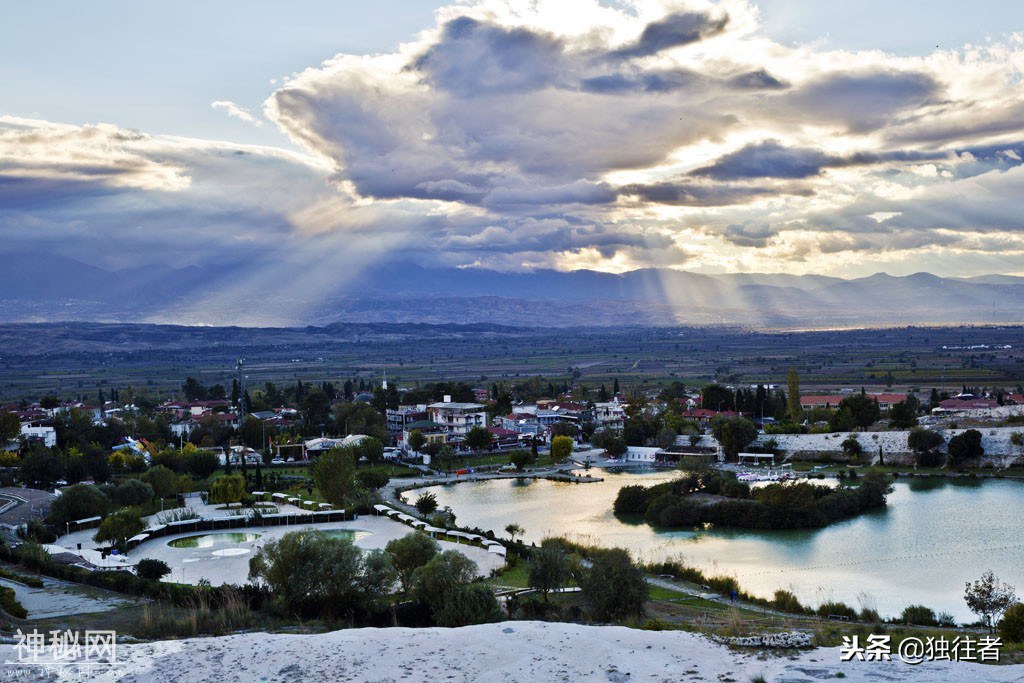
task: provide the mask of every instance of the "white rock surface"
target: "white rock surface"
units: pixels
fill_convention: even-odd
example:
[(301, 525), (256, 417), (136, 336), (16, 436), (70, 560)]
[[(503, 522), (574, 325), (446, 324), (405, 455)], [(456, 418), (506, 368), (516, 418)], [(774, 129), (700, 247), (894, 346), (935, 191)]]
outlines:
[[(768, 681), (807, 682), (834, 679), (838, 671), (850, 682), (906, 681), (954, 683), (974, 681), (1006, 682), (1024, 679), (1024, 665), (997, 666), (972, 663), (932, 662), (914, 666), (898, 662), (841, 662), (838, 648), (809, 650), (787, 655), (732, 650), (698, 635), (679, 631), (650, 632), (624, 628), (536, 622), (509, 622), (452, 629), (353, 629), (315, 635), (254, 634), (117, 646), (117, 664), (103, 671), (77, 677), (70, 666), (61, 679), (50, 679), (26, 665), (0, 664), (1, 680), (37, 681), (50, 680), (157, 683), (234, 683), (421, 682), (481, 683), (609, 681), (617, 682), (735, 681), (745, 683), (759, 675)], [(17, 660), (13, 645), (0, 645), (0, 661)], [(3, 678), (16, 670), (22, 672), (17, 678)]]

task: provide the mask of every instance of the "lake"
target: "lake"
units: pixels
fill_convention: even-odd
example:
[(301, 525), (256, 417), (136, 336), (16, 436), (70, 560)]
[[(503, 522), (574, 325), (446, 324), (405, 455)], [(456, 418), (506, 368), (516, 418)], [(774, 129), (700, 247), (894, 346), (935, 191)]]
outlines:
[[(453, 508), (459, 525), (493, 530), (503, 537), (505, 525), (514, 522), (524, 527), (526, 542), (538, 542), (546, 536), (561, 535), (590, 544), (628, 548), (638, 560), (650, 561), (674, 557), (711, 574), (733, 574), (747, 592), (769, 598), (777, 588), (792, 590), (804, 604), (816, 605), (838, 599), (856, 608), (871, 606), (885, 616), (897, 616), (907, 604), (920, 604), (953, 614), (958, 621), (975, 621), (963, 600), (964, 583), (977, 579), (986, 568), (1024, 593), (1024, 483), (1005, 480), (897, 479), (886, 510), (870, 513), (817, 530), (783, 531), (713, 530), (656, 530), (643, 523), (625, 523), (612, 515), (612, 504), (619, 488), (631, 484), (650, 485), (676, 477), (673, 471), (623, 472), (602, 473), (605, 482), (578, 484), (526, 479), (506, 479), (431, 487), (441, 505)], [(413, 499), (420, 490), (406, 495)]]

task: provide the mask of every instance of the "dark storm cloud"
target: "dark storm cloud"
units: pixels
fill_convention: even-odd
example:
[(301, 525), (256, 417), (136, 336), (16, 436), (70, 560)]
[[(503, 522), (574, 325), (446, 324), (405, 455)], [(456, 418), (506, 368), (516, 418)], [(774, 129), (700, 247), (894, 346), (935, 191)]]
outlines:
[(551, 35), (520, 28), (505, 28), (466, 17), (459, 17), (448, 22), (443, 28), (440, 41), (430, 47), (411, 67), (423, 73), (428, 82), (437, 87), (469, 98), (495, 92), (506, 94), (540, 89), (554, 83), (561, 74), (564, 43)]
[(851, 132), (864, 133), (886, 126), (902, 113), (935, 102), (942, 92), (939, 84), (932, 76), (925, 73), (875, 70), (864, 73), (834, 73), (803, 86), (789, 95), (788, 104), (795, 114), (812, 121), (840, 123), (848, 127)]
[(640, 36), (633, 44), (612, 52), (611, 56), (618, 58), (629, 58), (650, 56), (665, 50), (697, 42), (721, 33), (725, 30), (729, 22), (728, 14), (713, 18), (710, 14), (696, 12), (684, 12), (669, 15), (647, 25)]

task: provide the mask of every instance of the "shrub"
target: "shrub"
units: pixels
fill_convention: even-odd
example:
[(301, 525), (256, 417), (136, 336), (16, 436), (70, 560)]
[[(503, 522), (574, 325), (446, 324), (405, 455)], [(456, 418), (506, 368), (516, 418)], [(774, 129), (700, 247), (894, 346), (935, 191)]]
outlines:
[(833, 616), (838, 616), (845, 617), (851, 620), (857, 620), (857, 614), (854, 609), (842, 602), (826, 602), (819, 606), (817, 612), (818, 616), (825, 618)]
[(140, 577), (144, 579), (157, 581), (169, 574), (171, 570), (167, 564), (163, 561), (149, 558), (146, 558), (139, 561), (136, 567), (136, 574)]
[(926, 626), (937, 626), (938, 622), (935, 614), (933, 610), (923, 605), (909, 605), (902, 612), (900, 618), (901, 622), (909, 625)]
[(797, 598), (792, 592), (784, 590), (776, 590), (771, 604), (774, 609), (781, 611), (797, 614), (803, 613), (806, 611)]
[(0, 607), (5, 612), (11, 616), (20, 619), (25, 619), (28, 614), (24, 607), (16, 600), (14, 589), (8, 587), (0, 586)]
[(502, 617), (502, 612), (493, 592), (487, 585), (478, 583), (468, 585), (458, 586), (448, 592), (444, 601), (434, 614), (437, 625), (444, 627), (455, 627), (500, 621)]
[(1005, 642), (1018, 643), (1024, 642), (1024, 603), (1017, 602), (1008, 608), (1004, 613), (998, 624), (998, 630), (999, 634)]

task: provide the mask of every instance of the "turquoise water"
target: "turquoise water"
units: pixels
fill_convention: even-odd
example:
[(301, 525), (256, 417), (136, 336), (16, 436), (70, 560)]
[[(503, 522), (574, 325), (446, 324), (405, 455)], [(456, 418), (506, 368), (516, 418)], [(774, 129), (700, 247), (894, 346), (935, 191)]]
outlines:
[(620, 486), (639, 483), (649, 485), (675, 477), (671, 471), (604, 473), (605, 482), (584, 484), (509, 479), (431, 487), (441, 506), (451, 506), (461, 525), (492, 529), (501, 536), (506, 525), (513, 522), (524, 526), (526, 542), (536, 542), (549, 535), (563, 535), (596, 545), (626, 547), (644, 561), (677, 557), (712, 574), (733, 574), (748, 592), (767, 597), (780, 588), (793, 591), (805, 604), (816, 605), (829, 600), (841, 600), (857, 608), (869, 605), (884, 615), (896, 615), (908, 604), (921, 604), (953, 614), (959, 621), (975, 620), (963, 602), (964, 584), (989, 569), (1024, 593), (1024, 483), (1005, 480), (898, 479), (886, 510), (868, 514), (818, 530), (784, 531), (696, 530), (656, 530), (642, 523), (627, 523), (615, 518), (610, 509)]
[(168, 546), (176, 548), (185, 548), (192, 549), (213, 547), (214, 545), (243, 543), (253, 541), (260, 538), (260, 534), (237, 532), (227, 532), (223, 533), (218, 533), (204, 534), (184, 537), (167, 542)]

